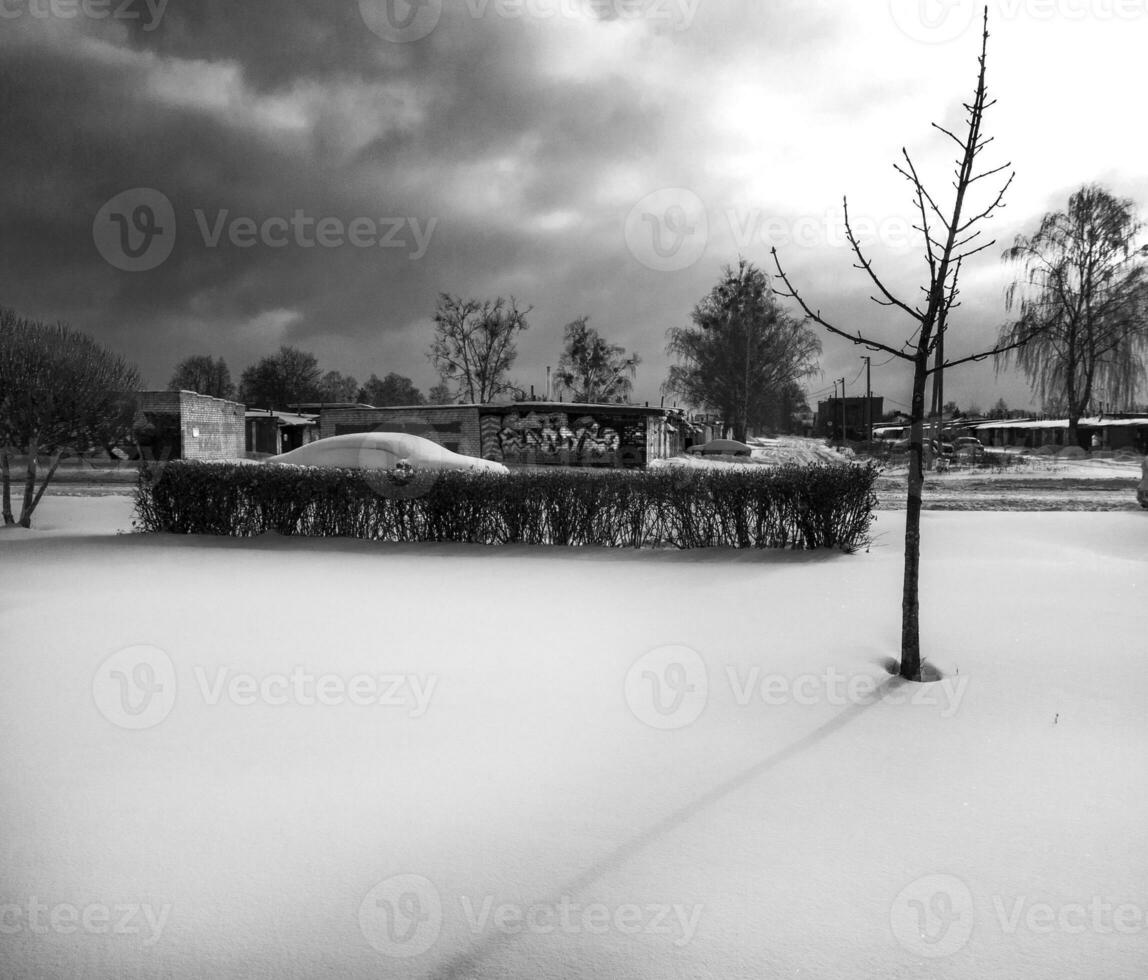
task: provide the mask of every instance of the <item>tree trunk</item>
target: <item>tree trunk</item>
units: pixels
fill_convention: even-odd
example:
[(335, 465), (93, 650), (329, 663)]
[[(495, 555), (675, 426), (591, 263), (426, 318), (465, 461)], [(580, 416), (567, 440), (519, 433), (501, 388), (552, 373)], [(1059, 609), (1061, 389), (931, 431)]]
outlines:
[(20, 519), (18, 523), (22, 527), (29, 528), (38, 466), (37, 460), (38, 448), (37, 439), (33, 438), (29, 443), (28, 449), (29, 455), (27, 465)]
[(11, 526), (16, 523), (11, 507), (10, 462), (8, 451), (0, 451), (0, 482), (2, 482), (2, 513), (5, 526)]
[(21, 514), (21, 524), (26, 527), (30, 526), (31, 516), (39, 504), (63, 457), (63, 453), (59, 450), (52, 458), (50, 466), (25, 513)]
[(920, 523), (924, 477), (923, 462), (924, 445), (923, 430), (925, 391), (927, 375), (927, 353), (916, 358), (910, 414), (910, 434), (908, 488), (905, 538), (900, 677), (910, 680), (919, 680), (921, 665), (919, 630), (919, 593)]

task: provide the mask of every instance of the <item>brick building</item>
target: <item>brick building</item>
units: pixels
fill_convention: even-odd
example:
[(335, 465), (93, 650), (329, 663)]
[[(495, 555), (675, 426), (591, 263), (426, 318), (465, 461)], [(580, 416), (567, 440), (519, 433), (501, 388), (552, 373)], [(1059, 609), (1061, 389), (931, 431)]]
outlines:
[(246, 429), (245, 446), (247, 453), (258, 456), (280, 454), (300, 448), (319, 438), (319, 428), (317, 416), (270, 410), (257, 409), (245, 411), (245, 425)]
[(144, 391), (139, 393), (134, 426), (137, 441), (148, 457), (160, 459), (186, 459), (209, 460), (242, 458), (245, 450), (244, 406), (239, 403), (187, 391)]
[(612, 467), (643, 467), (650, 461), (682, 452), (689, 432), (684, 414), (675, 410), (625, 405), (525, 401), (501, 404), (416, 406), (379, 408), (356, 407), (323, 409), (320, 416), (320, 437), (372, 431), (402, 431), (428, 438), (457, 453), (504, 462), (508, 465), (556, 465)]
[(813, 429), (814, 436), (840, 440), (842, 436), (842, 427), (844, 423), (846, 440), (861, 441), (868, 439), (868, 427), (871, 421), (874, 425), (879, 423), (883, 414), (883, 397), (860, 397), (832, 398), (819, 402)]

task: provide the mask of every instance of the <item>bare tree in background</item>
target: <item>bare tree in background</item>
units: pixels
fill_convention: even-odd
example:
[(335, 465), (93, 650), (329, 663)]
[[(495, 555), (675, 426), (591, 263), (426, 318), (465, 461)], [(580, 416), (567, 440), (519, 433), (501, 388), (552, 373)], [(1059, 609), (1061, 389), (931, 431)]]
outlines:
[(1008, 307), (1017, 311), (1017, 318), (1001, 330), (1000, 341), (1036, 334), (1028, 345), (1000, 356), (999, 367), (1014, 359), (1045, 402), (1045, 410), (1059, 406), (1068, 415), (1067, 445), (1080, 445), (1077, 424), (1101, 388), (1109, 401), (1131, 403), (1144, 377), (1144, 357), (1148, 347), (1148, 270), (1140, 258), (1148, 248), (1135, 249), (1133, 242), (1143, 228), (1131, 200), (1119, 200), (1099, 186), (1085, 186), (1070, 196), (1067, 210), (1046, 214), (1034, 236), (1018, 236), (1002, 258), (1021, 267), (1020, 277), (1011, 284), (1006, 294)]
[(857, 261), (853, 266), (867, 273), (878, 293), (871, 298), (880, 305), (902, 312), (914, 326), (907, 340), (899, 348), (836, 327), (806, 302), (783, 270), (775, 247), (772, 252), (779, 276), (787, 290), (779, 294), (796, 300), (808, 317), (830, 332), (875, 351), (881, 351), (912, 365), (913, 373), (903, 594), (900, 676), (910, 680), (922, 680), (919, 629), (920, 520), (924, 477), (924, 429), (926, 384), (931, 375), (957, 365), (990, 357), (1022, 346), (1029, 339), (1026, 334), (990, 350), (949, 360), (939, 355), (930, 367), (930, 360), (941, 348), (950, 312), (958, 305), (958, 283), (963, 263), (994, 242), (976, 243), (981, 233), (976, 226), (994, 215), (1014, 177), (1011, 173), (987, 199), (987, 207), (970, 206), (966, 199), (976, 183), (1008, 170), (1009, 164), (982, 170), (977, 160), (992, 138), (982, 136), (983, 115), (994, 103), (987, 98), (986, 69), (989, 12), (985, 7), (978, 77), (972, 102), (964, 104), (967, 128), (962, 138), (936, 123), (932, 126), (955, 143), (959, 149), (953, 183), (956, 195), (946, 210), (924, 185), (908, 152), (902, 148), (903, 162), (893, 166), (913, 187), (914, 205), (923, 239), (928, 280), (921, 288), (924, 297), (916, 306), (893, 295), (874, 270), (850, 224), (847, 199), (844, 206), (847, 237)]
[(500, 297), (493, 301), (465, 300), (441, 293), (434, 319), (435, 335), (427, 354), (445, 385), (449, 385), (471, 404), (485, 404), (498, 395), (516, 389), (506, 376), (517, 355), (515, 344), (517, 335), (528, 327), (526, 318), (531, 309), (520, 310), (512, 296), (508, 304)]
[(186, 390), (218, 398), (229, 400), (235, 398), (236, 390), (228, 366), (222, 357), (214, 359), (207, 355), (193, 355), (182, 359), (176, 367), (168, 384), (168, 389), (173, 391)]

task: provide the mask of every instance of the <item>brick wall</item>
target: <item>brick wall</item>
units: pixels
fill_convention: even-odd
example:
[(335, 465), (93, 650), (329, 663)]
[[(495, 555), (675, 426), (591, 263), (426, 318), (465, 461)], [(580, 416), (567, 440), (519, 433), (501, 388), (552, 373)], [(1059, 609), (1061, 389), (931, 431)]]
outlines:
[(477, 406), (424, 406), (413, 408), (339, 409), (322, 410), (320, 418), (320, 434), (322, 438), (361, 432), (405, 432), (427, 438), (454, 452), (477, 457), (482, 455), (478, 410)]
[(185, 391), (179, 392), (183, 452), (183, 459), (240, 459), (245, 453), (245, 406), (239, 403)]
[(236, 459), (243, 456), (245, 447), (244, 406), (238, 403), (186, 391), (147, 391), (139, 393), (136, 424), (168, 418), (172, 427), (178, 427), (179, 447), (171, 447), (171, 456), (187, 459)]

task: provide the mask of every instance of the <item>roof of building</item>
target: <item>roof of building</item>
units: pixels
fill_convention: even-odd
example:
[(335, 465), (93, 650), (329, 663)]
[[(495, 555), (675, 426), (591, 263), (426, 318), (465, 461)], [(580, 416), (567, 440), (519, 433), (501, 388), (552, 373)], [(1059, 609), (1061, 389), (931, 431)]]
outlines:
[[(979, 424), (974, 427), (979, 430), (1012, 429), (1041, 429), (1052, 430), (1068, 428), (1068, 419), (1050, 419), (1044, 420), (1019, 419), (1015, 420), (1003, 420)], [(1141, 417), (1119, 418), (1098, 416), (1079, 419), (1078, 425), (1086, 427), (1131, 427), (1148, 426), (1148, 416)]]
[(590, 403), (530, 400), (505, 402), (391, 406), (329, 404), (321, 406), (324, 411), (353, 410), (403, 411), (412, 413), (442, 411), (464, 408), (501, 411), (568, 412), (591, 411), (657, 415), (684, 415), (685, 409), (672, 407), (611, 403)]
[(319, 421), (316, 415), (305, 415), (274, 410), (249, 410), (245, 411), (246, 419), (276, 419), (281, 426), (315, 425)]

